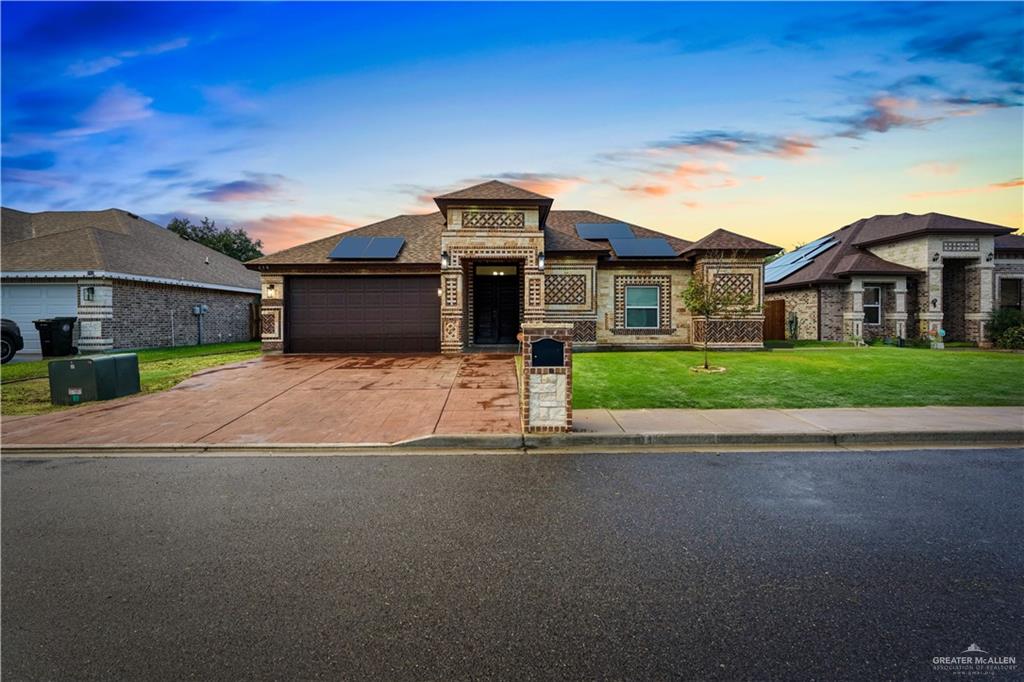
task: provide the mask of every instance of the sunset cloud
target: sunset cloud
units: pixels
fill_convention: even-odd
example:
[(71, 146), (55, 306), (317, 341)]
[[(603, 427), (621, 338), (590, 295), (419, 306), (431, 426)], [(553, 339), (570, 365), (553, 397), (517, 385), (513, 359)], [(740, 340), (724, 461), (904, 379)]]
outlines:
[(331, 215), (299, 214), (281, 216), (271, 215), (254, 220), (238, 222), (237, 226), (242, 227), (255, 239), (262, 240), (265, 253), (273, 253), (300, 244), (350, 230), (360, 226), (358, 223)]
[(283, 190), (283, 186), (286, 179), (283, 175), (246, 172), (245, 179), (216, 184), (193, 194), (194, 197), (217, 203), (226, 202), (264, 201), (281, 197)]
[(161, 43), (139, 50), (127, 50), (90, 60), (80, 60), (70, 65), (67, 70), (68, 75), (78, 78), (87, 77), (100, 74), (121, 65), (126, 61), (141, 56), (156, 55), (186, 47), (190, 42), (188, 38), (179, 38), (174, 40)]
[(873, 98), (861, 112), (850, 116), (830, 119), (846, 126), (837, 135), (841, 137), (859, 138), (868, 132), (884, 133), (897, 128), (922, 128), (942, 117), (923, 117), (914, 114), (919, 108), (918, 100), (911, 98), (901, 98), (888, 95), (880, 95)]
[(108, 89), (90, 106), (78, 116), (80, 126), (62, 131), (60, 135), (66, 137), (81, 137), (109, 131), (139, 122), (152, 116), (154, 112), (150, 107), (154, 99), (137, 91), (117, 84)]
[(916, 164), (908, 169), (908, 173), (913, 175), (928, 176), (948, 176), (957, 174), (960, 169), (960, 165), (953, 162), (930, 161)]
[(937, 197), (966, 195), (995, 192), (1000, 190), (1024, 187), (1024, 178), (1017, 178), (1011, 180), (975, 187), (919, 192), (908, 194), (906, 198), (913, 199), (924, 199)]

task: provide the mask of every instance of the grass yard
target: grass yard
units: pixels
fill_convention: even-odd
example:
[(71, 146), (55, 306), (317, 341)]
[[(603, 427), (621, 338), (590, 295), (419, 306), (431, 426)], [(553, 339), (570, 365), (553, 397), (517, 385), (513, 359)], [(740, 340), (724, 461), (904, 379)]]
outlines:
[[(168, 389), (200, 370), (219, 365), (250, 359), (260, 355), (260, 342), (245, 342), (139, 350), (139, 360), (140, 378), (142, 393), (149, 393)], [(0, 415), (18, 415), (35, 414), (69, 408), (65, 406), (55, 406), (50, 403), (47, 369), (48, 360), (31, 362), (6, 364), (0, 370)]]
[(828, 350), (824, 352), (794, 350), (763, 352), (711, 352), (710, 364), (728, 367), (724, 374), (695, 374), (688, 369), (703, 362), (700, 351), (605, 352), (574, 354), (573, 391), (575, 408), (637, 409), (642, 408), (809, 408), (816, 407), (952, 405), (1005, 406), (1024, 405), (1024, 354), (964, 350), (952, 352), (908, 348), (870, 347)]

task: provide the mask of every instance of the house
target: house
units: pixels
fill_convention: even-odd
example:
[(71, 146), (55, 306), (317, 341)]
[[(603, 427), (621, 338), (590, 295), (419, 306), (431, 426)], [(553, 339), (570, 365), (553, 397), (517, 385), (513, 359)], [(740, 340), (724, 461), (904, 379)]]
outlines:
[(180, 236), (124, 210), (27, 212), (2, 208), (2, 315), (17, 322), (25, 339), (25, 353), (40, 352), (40, 340), (32, 320), (58, 316), (77, 316), (76, 343), (81, 352), (194, 344), (199, 341), (199, 316), (194, 313), (197, 306), (206, 306), (202, 319), (202, 343), (250, 340), (259, 299), (259, 277), (236, 260)]
[[(687, 347), (708, 337), (715, 347), (762, 347), (763, 258), (779, 248), (720, 229), (694, 243), (590, 211), (552, 209), (553, 199), (503, 182), (492, 181), (436, 197), (437, 212), (421, 215), (402, 215), (250, 261), (247, 265), (262, 277), (262, 329), (264, 350), (292, 352), (460, 352), (513, 345), (524, 320), (571, 323), (576, 348), (643, 347)], [(716, 285), (749, 295), (753, 311), (711, 321), (707, 329), (686, 310), (680, 295), (695, 272), (714, 278)]]
[(918, 214), (881, 215), (856, 221), (768, 264), (765, 273), (766, 301), (784, 301), (785, 317), (796, 316), (798, 339), (832, 340), (935, 337), (944, 329), (944, 340), (986, 343), (985, 324), (995, 307), (1021, 307), (1021, 287), (1024, 276), (1024, 237), (1011, 234), (1012, 228), (936, 213)]

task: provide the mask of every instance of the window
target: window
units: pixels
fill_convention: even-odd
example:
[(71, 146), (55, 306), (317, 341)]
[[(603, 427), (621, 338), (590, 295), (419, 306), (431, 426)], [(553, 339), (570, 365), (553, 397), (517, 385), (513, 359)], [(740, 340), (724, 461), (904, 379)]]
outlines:
[(659, 328), (659, 302), (660, 288), (656, 286), (627, 286), (625, 290), (626, 322), (626, 328)]
[(1003, 309), (1022, 309), (1022, 280), (1005, 278), (1000, 280), (999, 285), (1000, 292), (999, 303), (999, 307)]
[(864, 324), (876, 325), (881, 323), (881, 288), (877, 286), (864, 287), (863, 299)]

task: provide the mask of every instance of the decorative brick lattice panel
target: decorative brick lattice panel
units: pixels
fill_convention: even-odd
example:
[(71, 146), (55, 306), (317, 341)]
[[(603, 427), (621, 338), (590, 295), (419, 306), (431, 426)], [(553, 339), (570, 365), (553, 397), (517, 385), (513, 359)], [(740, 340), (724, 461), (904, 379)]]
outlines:
[[(757, 343), (762, 342), (763, 322), (755, 320), (712, 320), (707, 324), (708, 342), (712, 344)], [(701, 319), (695, 319), (693, 323), (694, 335), (694, 342), (703, 343), (705, 334), (705, 321)]]
[(461, 246), (450, 246), (448, 250), (452, 259), (452, 267), (461, 267), (464, 260), (469, 261), (476, 259), (484, 261), (517, 260), (523, 260), (525, 267), (532, 268), (537, 267), (537, 249), (528, 247), (477, 247)]
[(566, 275), (551, 275), (545, 277), (545, 305), (582, 305), (586, 303), (586, 277), (580, 274)]
[(537, 308), (541, 307), (541, 299), (542, 283), (540, 278), (536, 277), (527, 277), (527, 307), (533, 308)]
[(459, 283), (457, 277), (445, 277), (444, 285), (445, 303), (445, 307), (453, 308), (458, 305), (458, 287)]
[[(673, 332), (671, 315), (672, 305), (671, 277), (667, 275), (616, 275), (614, 279), (614, 302), (615, 334), (646, 334), (669, 333)], [(625, 323), (625, 291), (627, 286), (659, 286), (659, 329), (627, 329)]]
[(270, 313), (263, 313), (261, 316), (261, 336), (276, 336), (276, 316)]
[(950, 252), (977, 252), (979, 249), (979, 243), (975, 240), (947, 240), (943, 242), (943, 250)]
[(596, 333), (597, 331), (596, 321), (590, 320), (578, 321), (573, 322), (572, 338), (574, 343), (592, 343), (597, 341)]
[(713, 282), (713, 288), (716, 293), (740, 298), (751, 299), (753, 296), (753, 276), (748, 273), (720, 273), (715, 275)]
[(521, 212), (495, 211), (475, 211), (471, 212), (464, 212), (462, 216), (462, 228), (477, 229), (520, 230), (525, 229), (525, 214)]
[(460, 341), (460, 326), (458, 320), (452, 319), (448, 319), (444, 321), (444, 340), (452, 342), (456, 342)]

